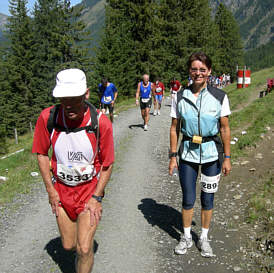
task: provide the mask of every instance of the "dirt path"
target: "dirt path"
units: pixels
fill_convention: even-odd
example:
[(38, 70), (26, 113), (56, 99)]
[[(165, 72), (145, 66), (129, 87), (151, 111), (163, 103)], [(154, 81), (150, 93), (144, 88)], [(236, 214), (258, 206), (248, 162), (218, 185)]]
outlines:
[[(167, 173), (168, 161), (167, 154), (169, 143), (170, 107), (166, 105), (161, 112), (161, 116), (151, 116), (149, 131), (144, 132), (140, 125), (142, 120), (138, 109), (131, 109), (121, 114), (115, 119), (114, 128), (116, 151), (116, 161), (114, 171), (106, 191), (106, 196), (103, 203), (103, 217), (95, 237), (95, 260), (94, 273), (163, 273), (190, 272), (194, 273), (215, 272), (221, 273), (237, 271), (247, 272), (246, 267), (248, 260), (245, 251), (245, 242), (249, 235), (246, 231), (243, 216), (246, 205), (248, 189), (253, 182), (273, 161), (273, 149), (268, 148), (266, 139), (262, 141), (264, 157), (260, 161), (252, 160), (244, 166), (240, 165), (235, 165), (231, 176), (222, 180), (220, 190), (216, 196), (216, 207), (210, 232), (212, 239), (212, 245), (217, 257), (212, 259), (202, 258), (196, 246), (192, 247), (186, 256), (175, 256), (173, 250), (180, 237), (181, 227), (181, 191), (177, 178), (169, 177)], [(31, 195), (18, 197), (12, 206), (1, 210), (0, 219), (0, 272), (40, 273), (56, 272), (73, 273), (74, 254), (63, 251), (55, 221), (55, 217), (51, 214), (45, 190), (41, 182), (38, 182)], [(194, 240), (200, 233), (199, 196), (197, 196), (193, 224)], [(251, 174), (247, 169), (252, 166), (256, 168), (256, 172)], [(273, 147), (273, 133), (269, 132), (269, 136)], [(258, 150), (250, 152), (255, 154)]]

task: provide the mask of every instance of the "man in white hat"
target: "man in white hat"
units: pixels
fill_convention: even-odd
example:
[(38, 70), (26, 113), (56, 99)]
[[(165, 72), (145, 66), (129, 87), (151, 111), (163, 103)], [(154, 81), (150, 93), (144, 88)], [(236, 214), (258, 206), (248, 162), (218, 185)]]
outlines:
[[(56, 216), (64, 250), (77, 250), (76, 273), (90, 273), (93, 265), (93, 243), (94, 235), (102, 214), (102, 201), (105, 187), (110, 177), (114, 160), (114, 149), (112, 127), (111, 123), (105, 115), (96, 110), (86, 101), (89, 97), (89, 90), (87, 86), (85, 73), (78, 69), (67, 69), (57, 73), (56, 85), (53, 91), (53, 96), (60, 99), (60, 105), (47, 108), (42, 111), (37, 121), (35, 129), (32, 152), (37, 154), (38, 164), (48, 195), (52, 211)], [(48, 152), (51, 145), (53, 153), (50, 161)], [(51, 123), (55, 124), (50, 131)]]

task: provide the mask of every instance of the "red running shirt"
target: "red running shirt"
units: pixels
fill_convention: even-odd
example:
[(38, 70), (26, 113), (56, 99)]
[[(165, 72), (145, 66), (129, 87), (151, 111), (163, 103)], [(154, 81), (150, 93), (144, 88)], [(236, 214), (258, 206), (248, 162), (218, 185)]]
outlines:
[(157, 95), (163, 95), (163, 91), (165, 90), (165, 87), (163, 83), (162, 82), (158, 82), (158, 84), (154, 83), (155, 89), (156, 96)]
[[(103, 113), (99, 118), (99, 150), (94, 159), (94, 176), (85, 175), (85, 167), (90, 168), (89, 164), (93, 158), (96, 150), (96, 137), (94, 133), (88, 133), (84, 130), (74, 133), (67, 134), (64, 132), (59, 132), (55, 130), (50, 135), (47, 129), (47, 123), (52, 106), (43, 110), (38, 118), (35, 129), (33, 142), (32, 153), (37, 153), (47, 155), (51, 145), (53, 149), (51, 161), (51, 166), (55, 177), (60, 177), (60, 173), (64, 171), (71, 180), (69, 168), (75, 169), (81, 173), (81, 175), (77, 176), (78, 182), (81, 177), (85, 180), (80, 182), (92, 182), (97, 184), (98, 180), (98, 176), (101, 166), (107, 167), (114, 162), (114, 149), (112, 125), (109, 119)], [(81, 121), (72, 121), (64, 117), (62, 106), (60, 108), (57, 119), (57, 123), (68, 128), (76, 128), (85, 126), (91, 123), (89, 107)], [(68, 170), (67, 173), (63, 170)]]
[(179, 81), (177, 80), (173, 81), (171, 83), (172, 92), (173, 91), (177, 92), (180, 88), (181, 85)]

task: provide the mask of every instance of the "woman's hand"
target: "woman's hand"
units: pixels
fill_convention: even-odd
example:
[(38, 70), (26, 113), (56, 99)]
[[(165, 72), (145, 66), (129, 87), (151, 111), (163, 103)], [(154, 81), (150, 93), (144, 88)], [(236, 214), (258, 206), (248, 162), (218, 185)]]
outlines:
[(176, 157), (171, 157), (169, 164), (169, 175), (172, 175), (173, 173), (173, 171), (175, 168), (178, 169), (178, 165), (177, 162)]
[(231, 170), (231, 162), (229, 158), (225, 158), (222, 166), (222, 171), (224, 175), (225, 176), (229, 175), (229, 174)]

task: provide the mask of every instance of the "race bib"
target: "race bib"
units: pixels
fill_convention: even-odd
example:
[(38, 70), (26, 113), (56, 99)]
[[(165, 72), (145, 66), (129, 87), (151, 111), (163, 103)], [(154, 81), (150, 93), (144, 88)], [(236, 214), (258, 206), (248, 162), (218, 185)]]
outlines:
[(221, 174), (219, 174), (215, 176), (207, 176), (203, 174), (201, 174), (201, 180), (200, 182), (201, 186), (201, 190), (207, 193), (213, 193), (217, 192)]
[(151, 98), (141, 98), (141, 101), (144, 103), (148, 103), (150, 99)]
[(107, 102), (111, 102), (112, 101), (112, 97), (110, 96), (104, 96), (104, 101)]
[(163, 88), (159, 87), (157, 88), (156, 89), (156, 93), (159, 93), (163, 90), (161, 89)]
[(65, 184), (71, 186), (75, 186), (88, 181), (92, 179), (96, 174), (96, 170), (94, 169), (94, 165), (90, 165), (74, 166), (68, 167), (62, 164), (57, 164), (57, 177)]

